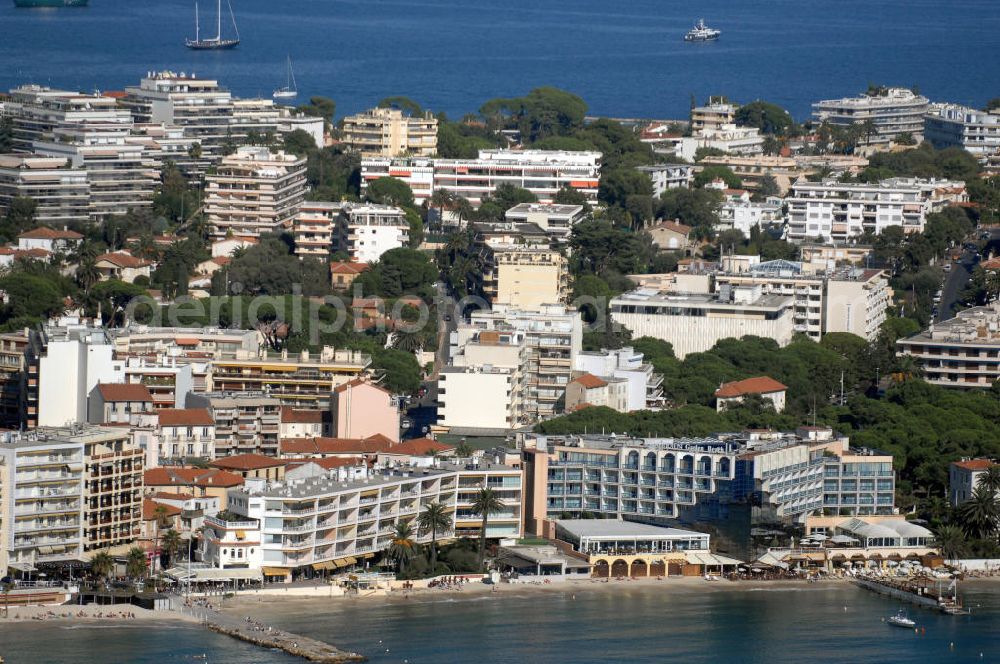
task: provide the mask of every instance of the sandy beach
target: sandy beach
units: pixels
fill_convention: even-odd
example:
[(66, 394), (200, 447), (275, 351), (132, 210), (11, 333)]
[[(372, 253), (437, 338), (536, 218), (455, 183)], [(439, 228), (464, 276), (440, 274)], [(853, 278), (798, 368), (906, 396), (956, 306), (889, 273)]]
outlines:
[(0, 623), (17, 622), (47, 622), (54, 621), (92, 623), (107, 622), (143, 622), (163, 620), (178, 620), (196, 622), (194, 618), (172, 611), (152, 611), (132, 605), (99, 605), (90, 604), (82, 606), (74, 605), (42, 606), (10, 606), (6, 618), (2, 609), (0, 609)]

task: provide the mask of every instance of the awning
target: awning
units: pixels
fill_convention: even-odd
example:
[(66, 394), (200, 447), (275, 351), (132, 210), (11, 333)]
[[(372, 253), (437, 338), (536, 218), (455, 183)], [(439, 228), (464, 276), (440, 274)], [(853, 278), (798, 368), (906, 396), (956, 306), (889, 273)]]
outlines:
[(262, 567), (262, 573), (266, 576), (290, 576), (290, 570), (284, 568)]
[(313, 570), (318, 571), (334, 569), (336, 566), (333, 561), (323, 561), (325, 562), (316, 563), (312, 564)]
[(237, 529), (236, 534), (237, 539), (242, 540), (246, 539), (246, 534), (244, 530), (238, 530)]
[(332, 561), (334, 567), (343, 567), (348, 565), (355, 564), (358, 560), (354, 557), (346, 557), (342, 558), (336, 559)]
[(53, 546), (38, 546), (38, 552), (43, 555), (48, 554), (53, 554), (54, 550)]

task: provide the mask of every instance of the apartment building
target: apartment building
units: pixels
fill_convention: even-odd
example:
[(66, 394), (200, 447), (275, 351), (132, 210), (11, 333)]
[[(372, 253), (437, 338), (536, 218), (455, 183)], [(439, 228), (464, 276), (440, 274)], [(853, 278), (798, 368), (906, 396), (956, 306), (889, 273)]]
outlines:
[(648, 336), (670, 342), (677, 357), (683, 359), (687, 354), (709, 350), (719, 341), (726, 338), (741, 338), (745, 336), (758, 336), (774, 340), (780, 347), (790, 343), (794, 332), (793, 313), (793, 301), (791, 297), (765, 293), (760, 286), (747, 287), (721, 288), (714, 294), (692, 293), (664, 293), (654, 289), (640, 288), (613, 298), (610, 303), (610, 319), (630, 330), (634, 338)]
[(216, 437), (216, 425), (209, 408), (165, 408), (157, 411), (158, 445), (158, 457), (161, 465), (170, 465), (171, 461), (180, 463), (189, 458), (216, 459), (215, 441)]
[(378, 261), (382, 254), (392, 249), (408, 246), (409, 240), (409, 223), (403, 210), (398, 207), (374, 204), (345, 204), (340, 211), (336, 224), (336, 246), (338, 251), (346, 252), (354, 263), (370, 263)]
[(755, 228), (761, 230), (774, 226), (783, 225), (784, 217), (782, 198), (770, 198), (762, 203), (741, 198), (735, 199), (730, 198), (724, 201), (718, 212), (719, 222), (716, 227), (719, 231), (726, 230), (737, 230), (746, 238), (750, 238), (751, 234)]
[(553, 203), (555, 194), (563, 188), (571, 188), (585, 195), (589, 204), (596, 205), (602, 153), (585, 151), (505, 150), (480, 150), (477, 159), (394, 160), (386, 158), (362, 159), (362, 196), (369, 183), (382, 177), (397, 177), (411, 186), (418, 204), (428, 200), (433, 191), (446, 190), (455, 195), (464, 197), (477, 208), (485, 198), (492, 195), (498, 185), (505, 183), (531, 191), (541, 203)]
[(461, 537), (477, 537), (482, 520), (470, 510), (475, 493), (483, 486), (493, 488), (505, 503), (504, 511), (491, 517), (487, 532), (489, 538), (521, 536), (521, 482), (519, 469), (493, 464), (461, 466), (438, 464), (428, 468), (402, 466), (382, 469), (360, 477), (343, 467), (319, 476), (282, 482), (249, 481), (243, 489), (229, 492), (229, 510), (261, 524), (264, 577), (291, 578), (306, 567), (316, 570), (341, 568), (378, 555), (388, 548), (397, 524), (407, 523), (413, 526), (416, 541), (426, 545), (432, 535), (417, 528), (415, 521), (422, 509), (432, 503), (443, 504), (452, 521), (451, 528), (436, 534), (438, 542)]
[(69, 166), (86, 171), (89, 188), (88, 214), (91, 221), (101, 221), (112, 215), (122, 215), (132, 210), (151, 208), (154, 191), (159, 183), (159, 164), (148, 155), (143, 146), (132, 142), (133, 127), (127, 111), (123, 111), (127, 121), (117, 122), (86, 121), (70, 125), (58, 125), (45, 139), (33, 142), (34, 154), (64, 160)]
[(732, 124), (725, 124), (714, 128), (706, 129), (692, 136), (681, 138), (676, 150), (676, 155), (689, 161), (694, 161), (698, 149), (713, 149), (720, 150), (728, 154), (739, 155), (760, 155), (763, 151), (764, 138), (757, 127), (745, 127)]
[(434, 160), (423, 158), (411, 158), (363, 157), (361, 163), (361, 192), (363, 197), (370, 183), (384, 177), (390, 177), (402, 180), (409, 186), (414, 196), (415, 205), (422, 205), (428, 201), (435, 190), (434, 183)]
[(358, 114), (347, 116), (343, 119), (342, 142), (347, 148), (365, 156), (396, 157), (410, 155), (424, 157), (433, 156), (437, 150), (437, 120), (429, 111), (422, 117), (405, 116), (399, 109), (389, 108), (374, 108)]
[(337, 202), (327, 202), (305, 201), (299, 208), (293, 223), (293, 232), (296, 255), (301, 258), (310, 257), (325, 261), (329, 260), (337, 237), (340, 213), (345, 204)]
[(552, 436), (525, 434), (522, 455), (525, 489), (525, 527), (530, 532), (541, 533), (546, 519), (580, 517), (585, 513), (602, 517), (652, 521), (659, 519), (714, 522), (738, 521), (736, 505), (756, 504), (758, 508), (751, 516), (751, 523), (802, 522), (810, 514), (857, 515), (894, 513), (894, 474), (891, 456), (849, 447), (849, 441), (827, 429), (812, 428), (791, 433), (759, 432), (714, 435), (702, 438), (634, 438), (612, 435)]
[(892, 186), (886, 182), (874, 184), (854, 183), (843, 183), (830, 179), (815, 183), (800, 179), (793, 184), (789, 195), (785, 200), (787, 207), (787, 236), (790, 241), (801, 241), (818, 238), (827, 243), (834, 242), (843, 243), (866, 232), (880, 234), (886, 227), (899, 226), (907, 233), (915, 233), (923, 230), (929, 206), (920, 187), (908, 185)]
[(47, 325), (29, 332), (25, 353), (26, 374), (21, 403), (21, 419), (25, 427), (48, 426), (60, 426), (88, 420), (88, 397), (99, 383), (123, 383), (125, 361), (114, 358), (112, 343), (105, 329), (67, 318), (54, 325)]
[(1000, 378), (1000, 301), (995, 301), (987, 305), (958, 311), (955, 317), (934, 324), (929, 328), (912, 336), (897, 341), (897, 355), (911, 355), (924, 372), (923, 378), (928, 382), (939, 385), (961, 388), (987, 388)]
[(572, 228), (587, 217), (587, 213), (583, 205), (542, 204), (538, 203), (522, 203), (511, 208), (505, 212), (505, 220), (512, 224), (530, 224), (535, 225), (542, 229), (553, 242), (564, 242), (568, 241)]
[(472, 366), (447, 366), (440, 369), (437, 386), (438, 404), (438, 425), (454, 430), (476, 430), (507, 431), (518, 427), (524, 422), (523, 402), (525, 387), (520, 365), (508, 366), (495, 366), (487, 364)]
[(729, 408), (742, 404), (747, 397), (758, 397), (762, 400), (770, 403), (775, 412), (781, 413), (785, 409), (787, 387), (769, 376), (759, 376), (742, 380), (723, 383), (714, 393), (717, 412), (723, 412)]
[(635, 169), (649, 177), (653, 185), (653, 196), (658, 197), (670, 189), (681, 188), (690, 189), (694, 179), (695, 166), (691, 164), (664, 163), (660, 164), (639, 166)]
[(281, 401), (264, 392), (238, 391), (234, 392), (214, 392), (190, 395), (186, 405), (187, 409), (207, 409), (214, 424), (214, 457), (219, 458), (241, 454), (260, 454), (274, 457), (278, 456)]
[(4, 112), (11, 120), (12, 145), (16, 153), (34, 153), (36, 143), (45, 143), (54, 141), (54, 133), (58, 128), (78, 126), (90, 123), (122, 126), (130, 129), (134, 122), (128, 111), (121, 109), (114, 98), (29, 84), (12, 89), (4, 103)]
[(846, 98), (820, 101), (813, 104), (812, 115), (817, 122), (840, 126), (848, 126), (871, 122), (875, 132), (861, 136), (861, 145), (885, 145), (894, 142), (900, 134), (910, 134), (918, 143), (923, 139), (924, 119), (929, 107), (929, 99), (904, 88), (885, 88), (873, 92)]
[(690, 127), (692, 134), (697, 135), (720, 128), (725, 125), (735, 125), (737, 106), (733, 104), (725, 102), (711, 100), (708, 104), (692, 108)]
[(188, 394), (195, 389), (195, 367), (203, 368), (205, 364), (197, 365), (178, 361), (178, 358), (165, 356), (151, 357), (125, 357), (124, 382), (133, 385), (140, 385), (149, 391), (152, 401), (153, 409), (158, 410), (182, 407)]
[(212, 359), (211, 389), (215, 391), (240, 392), (266, 392), (272, 397), (280, 400), (282, 404), (302, 407), (325, 408), (329, 406), (330, 394), (337, 386), (361, 376), (371, 364), (371, 356), (359, 351), (339, 350), (325, 347), (318, 353), (303, 352), (297, 355), (290, 355), (286, 352), (275, 354), (261, 352), (250, 356), (242, 355), (232, 359)]
[(141, 528), (144, 460), (144, 451), (131, 443), (128, 431), (118, 428), (86, 427), (77, 426), (58, 429), (42, 429), (43, 435), (66, 438), (80, 444), (84, 454), (83, 519), (84, 533), (84, 551), (112, 549), (122, 553), (139, 538)]
[[(562, 410), (566, 386), (571, 378), (573, 360), (581, 352), (583, 323), (579, 313), (563, 305), (551, 304), (542, 306), (538, 311), (520, 311), (498, 305), (489, 311), (472, 312), (469, 325), (461, 325), (452, 333), (450, 357), (465, 356), (465, 366), (519, 366), (524, 377), (523, 417), (532, 422)], [(485, 362), (476, 359), (476, 353), (486, 354), (493, 351), (491, 335), (482, 336), (484, 331), (497, 333), (497, 346), (507, 338), (507, 358), (503, 364), (493, 361)], [(476, 341), (481, 348), (476, 351)]]
[(215, 173), (206, 176), (205, 201), (205, 215), (213, 230), (213, 237), (220, 239), (230, 234), (252, 237), (291, 228), (295, 216), (305, 197), (307, 188), (304, 158), (280, 152), (272, 153), (266, 148), (248, 146), (238, 148), (236, 152), (225, 157), (219, 163)]
[(180, 361), (186, 356), (190, 359), (197, 357), (203, 359), (233, 359), (244, 354), (255, 354), (260, 350), (262, 342), (259, 333), (254, 330), (229, 329), (214, 327), (159, 327), (133, 323), (127, 327), (108, 332), (113, 334), (114, 351), (117, 357), (151, 355), (165, 355)]
[(128, 546), (138, 537), (142, 489), (142, 453), (128, 442), (128, 432), (120, 429), (75, 425), (71, 427), (45, 427), (23, 433), (7, 431), (0, 442), (0, 534), (0, 567), (6, 573), (8, 568), (26, 572), (37, 572), (39, 565), (67, 563), (83, 560), (85, 551)]
[(493, 305), (505, 305), (512, 309), (527, 311), (535, 311), (545, 306), (567, 301), (570, 289), (567, 259), (559, 251), (547, 247), (531, 246), (520, 244), (485, 244), (480, 254), (480, 271), (478, 275), (478, 291)]
[(244, 479), (238, 475), (215, 468), (204, 469), (191, 467), (173, 467), (152, 468), (144, 472), (145, 491), (148, 496), (169, 494), (199, 498), (211, 498), (217, 501), (220, 509), (227, 509), (228, 490), (243, 485)]
[(961, 148), (983, 160), (1000, 154), (1000, 114), (957, 105), (934, 105), (924, 119), (924, 131), (925, 139), (938, 149), (953, 147)]
[(21, 419), (22, 386), (26, 386), (25, 365), (25, 353), (28, 342), (28, 331), (0, 333), (0, 427), (15, 429), (19, 427)]
[(871, 341), (877, 338), (881, 324), (885, 321), (892, 294), (884, 271), (854, 267), (835, 267), (810, 273), (805, 270), (803, 263), (781, 260), (759, 262), (759, 257), (723, 257), (721, 270), (711, 274), (716, 292), (726, 287), (760, 286), (765, 293), (793, 298), (793, 330), (797, 333), (804, 333), (817, 341), (828, 332), (849, 332)]
[(21, 435), (15, 432), (4, 433), (0, 446), (0, 493), (3, 497), (0, 519), (0, 569), (6, 574), (8, 569), (26, 572), (37, 570), (37, 565), (82, 559), (84, 542), (83, 511), (84, 455), (81, 444), (69, 440), (53, 439), (34, 431)]
[(833, 177), (838, 177), (843, 174), (857, 175), (868, 166), (868, 159), (857, 155), (837, 155), (833, 154), (815, 155), (800, 155), (789, 157), (766, 155), (761, 154), (750, 156), (728, 155), (714, 155), (703, 158), (698, 164), (705, 166), (725, 166), (731, 170), (740, 178), (745, 189), (753, 191), (759, 190), (762, 182), (767, 178), (772, 178), (782, 196), (786, 195), (792, 184), (796, 181), (809, 175), (824, 172), (828, 173)]
[(583, 351), (577, 354), (574, 360), (574, 371), (588, 373), (605, 380), (612, 379), (625, 381), (627, 386), (623, 412), (658, 408), (663, 406), (664, 399), (662, 390), (663, 376), (655, 372), (651, 364), (645, 363), (643, 353), (635, 351), (630, 345), (617, 349), (602, 349), (598, 351)]
[(67, 158), (12, 154), (0, 154), (0, 214), (6, 214), (15, 198), (30, 198), (35, 201), (34, 221), (44, 225), (59, 228), (68, 223), (82, 223), (90, 220), (90, 186), (86, 170), (72, 166)]

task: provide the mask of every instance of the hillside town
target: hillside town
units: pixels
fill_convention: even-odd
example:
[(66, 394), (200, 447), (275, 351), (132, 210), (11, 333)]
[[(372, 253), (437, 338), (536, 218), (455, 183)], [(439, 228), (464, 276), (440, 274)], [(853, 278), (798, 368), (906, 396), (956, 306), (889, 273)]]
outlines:
[(682, 576), (707, 578), (949, 575), (965, 559), (1000, 558), (1000, 408), (1000, 99), (984, 111), (926, 97), (911, 89), (874, 86), (855, 97), (815, 101), (811, 117), (796, 119), (773, 103), (712, 97), (684, 118), (629, 120), (590, 117), (583, 99), (552, 87), (492, 102), (457, 121), (394, 97), (362, 113), (336, 118), (334, 101), (317, 96), (299, 107), (233, 96), (220, 81), (162, 70), (120, 90), (84, 93), (26, 84), (0, 95), (0, 566), (6, 603), (29, 604), (105, 592), (115, 578), (183, 591), (324, 585), (387, 588), (457, 576), (494, 583)]

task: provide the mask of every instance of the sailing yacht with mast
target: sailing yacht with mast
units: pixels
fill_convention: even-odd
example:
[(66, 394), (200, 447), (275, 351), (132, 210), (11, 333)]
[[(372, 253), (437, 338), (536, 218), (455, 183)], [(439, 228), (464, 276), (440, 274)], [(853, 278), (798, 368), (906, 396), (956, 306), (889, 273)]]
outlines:
[(231, 4), (229, 0), (227, 2), (235, 34), (235, 38), (225, 39), (222, 38), (221, 29), (221, 0), (217, 0), (216, 35), (213, 37), (202, 39), (200, 36), (200, 25), (198, 5), (197, 2), (195, 3), (196, 17), (196, 36), (194, 40), (186, 39), (185, 44), (188, 48), (198, 50), (208, 50), (231, 49), (236, 47), (240, 42), (239, 34)]
[(278, 99), (294, 98), (298, 95), (297, 88), (291, 61), (289, 55), (287, 58), (287, 75), (286, 86), (277, 89), (273, 92), (272, 97)]

